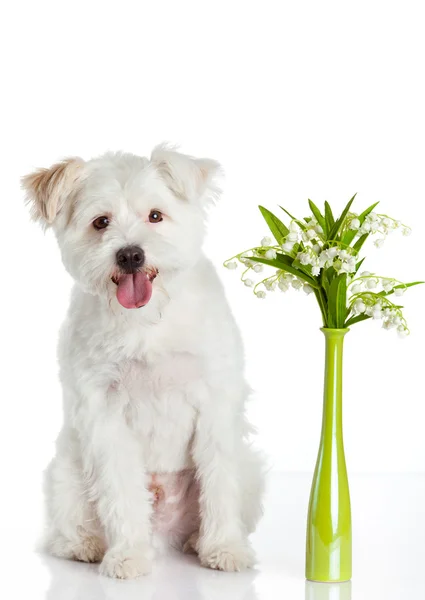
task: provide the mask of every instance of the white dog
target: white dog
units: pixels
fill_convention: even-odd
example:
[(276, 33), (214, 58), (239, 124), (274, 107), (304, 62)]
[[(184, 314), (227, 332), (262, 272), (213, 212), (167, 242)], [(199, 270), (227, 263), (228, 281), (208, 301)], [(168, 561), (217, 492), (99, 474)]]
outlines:
[(47, 549), (56, 556), (90, 562), (101, 561), (101, 573), (114, 577), (131, 578), (150, 572), (154, 550), (162, 541), (198, 553), (202, 565), (227, 571), (240, 570), (253, 564), (254, 558), (248, 539), (260, 516), (264, 464), (247, 440), (251, 430), (243, 412), (249, 390), (243, 376), (243, 353), (240, 337), (216, 273), (201, 251), (204, 234), (205, 207), (219, 194), (215, 182), (220, 166), (212, 160), (192, 158), (160, 145), (149, 159), (122, 153), (110, 153), (88, 162), (73, 158), (26, 176), (23, 181), (33, 216), (55, 232), (65, 266), (76, 282), (67, 319), (62, 329), (59, 348), (60, 372), (64, 401), (64, 426), (58, 437), (56, 455), (47, 471), (45, 485), (48, 515)]

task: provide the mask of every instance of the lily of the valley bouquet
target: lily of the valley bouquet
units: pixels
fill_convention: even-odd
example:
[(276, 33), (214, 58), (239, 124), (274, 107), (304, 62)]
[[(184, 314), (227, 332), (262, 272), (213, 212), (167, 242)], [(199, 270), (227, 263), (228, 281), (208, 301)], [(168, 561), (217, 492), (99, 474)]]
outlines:
[[(246, 286), (251, 287), (258, 298), (264, 299), (268, 293), (278, 289), (285, 292), (291, 288), (315, 295), (321, 311), (324, 328), (346, 328), (356, 323), (370, 318), (382, 320), (384, 329), (397, 329), (400, 336), (407, 336), (409, 330), (398, 301), (393, 302), (388, 296), (402, 297), (407, 288), (422, 282), (404, 283), (390, 276), (381, 276), (361, 269), (364, 260), (360, 256), (363, 245), (370, 236), (377, 236), (374, 243), (379, 249), (383, 244), (387, 235), (397, 230), (406, 236), (410, 235), (411, 228), (384, 214), (377, 214), (374, 210), (378, 203), (374, 204), (359, 214), (350, 211), (355, 195), (348, 203), (339, 218), (335, 219), (329, 204), (325, 202), (324, 215), (310, 199), (311, 216), (299, 220), (282, 208), (290, 219), (288, 226), (266, 208), (259, 206), (260, 210), (275, 240), (268, 237), (263, 238), (260, 245), (239, 253), (224, 263), (227, 268), (236, 269), (239, 263), (243, 268), (241, 279)], [(264, 272), (264, 266), (275, 268), (255, 283), (255, 277)]]
[(410, 333), (399, 302), (407, 289), (422, 282), (404, 283), (388, 275), (383, 276), (363, 270), (362, 248), (370, 236), (375, 236), (375, 245), (380, 248), (388, 234), (399, 230), (404, 235), (410, 235), (411, 229), (399, 221), (374, 211), (377, 202), (359, 214), (351, 211), (354, 196), (337, 219), (326, 201), (323, 214), (313, 202), (309, 201), (311, 215), (303, 219), (296, 218), (282, 208), (289, 218), (286, 224), (264, 207), (259, 208), (274, 238), (265, 237), (259, 245), (239, 253), (224, 263), (227, 268), (236, 269), (239, 263), (243, 269), (241, 279), (262, 300), (270, 292), (279, 289), (284, 292), (292, 288), (315, 296), (321, 311), (326, 345), (322, 430), (317, 461), (311, 490), (307, 526), (306, 557), (306, 577), (312, 581), (339, 582), (351, 579), (351, 508), (342, 432), (342, 390), (343, 340), (351, 325), (369, 319), (382, 320), (384, 329), (396, 329), (402, 337)]

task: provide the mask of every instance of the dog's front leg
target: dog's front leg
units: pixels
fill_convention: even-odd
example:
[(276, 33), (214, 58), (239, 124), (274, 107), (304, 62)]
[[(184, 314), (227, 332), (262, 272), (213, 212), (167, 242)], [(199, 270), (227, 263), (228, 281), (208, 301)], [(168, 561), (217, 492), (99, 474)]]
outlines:
[(151, 509), (150, 494), (145, 485), (144, 467), (142, 457), (142, 449), (126, 420), (125, 413), (128, 399), (124, 391), (110, 389), (103, 398), (99, 393), (91, 397), (91, 411), (84, 411), (80, 429), (83, 440), (83, 457), (86, 473), (90, 476), (91, 493), (96, 502), (98, 515), (105, 532), (108, 548), (100, 568), (102, 574), (123, 579), (136, 577), (150, 572), (153, 554), (150, 545), (150, 523)]
[(199, 413), (193, 447), (193, 453), (201, 488), (200, 501), (201, 523), (199, 538), (196, 543), (196, 548), (203, 566), (226, 571), (237, 571), (253, 565), (255, 561), (254, 554), (249, 543), (246, 528), (242, 520), (242, 511), (241, 484), (238, 471), (238, 454), (242, 441), (242, 436), (239, 413), (234, 404), (234, 398), (230, 398), (224, 393), (214, 404), (202, 407)]

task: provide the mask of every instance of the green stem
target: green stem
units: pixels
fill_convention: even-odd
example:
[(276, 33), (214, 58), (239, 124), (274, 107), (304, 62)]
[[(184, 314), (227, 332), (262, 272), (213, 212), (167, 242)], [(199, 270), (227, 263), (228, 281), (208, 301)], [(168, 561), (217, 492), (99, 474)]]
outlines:
[(320, 308), (322, 314), (322, 318), (324, 327), (328, 326), (327, 325), (327, 316), (328, 318), (327, 311), (327, 304), (324, 291), (324, 290), (320, 288), (318, 289), (314, 289), (314, 292)]

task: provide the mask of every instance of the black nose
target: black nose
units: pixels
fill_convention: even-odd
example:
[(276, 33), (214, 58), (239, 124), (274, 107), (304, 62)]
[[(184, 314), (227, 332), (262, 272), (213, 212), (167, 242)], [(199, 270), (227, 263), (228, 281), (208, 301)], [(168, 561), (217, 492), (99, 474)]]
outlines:
[(139, 268), (143, 266), (145, 259), (144, 251), (140, 247), (135, 245), (131, 245), (123, 248), (118, 251), (116, 255), (116, 261), (118, 266), (126, 273), (132, 273), (136, 272)]

